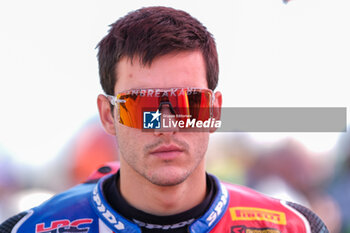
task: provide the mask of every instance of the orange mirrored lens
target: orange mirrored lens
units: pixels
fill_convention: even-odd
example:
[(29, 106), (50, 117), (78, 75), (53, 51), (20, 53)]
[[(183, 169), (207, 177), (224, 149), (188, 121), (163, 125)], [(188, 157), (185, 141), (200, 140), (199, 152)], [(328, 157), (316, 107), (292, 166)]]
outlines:
[(212, 93), (211, 90), (204, 89), (184, 88), (180, 88), (175, 90), (149, 89), (137, 90), (133, 90), (118, 94), (117, 97), (120, 101), (118, 109), (119, 109), (119, 122), (124, 125), (135, 128), (142, 129), (143, 127), (143, 113), (147, 108), (147, 111), (162, 111), (162, 107), (166, 106), (171, 109), (170, 113), (175, 114), (177, 119), (190, 118), (204, 121), (210, 118), (210, 113), (212, 97)]

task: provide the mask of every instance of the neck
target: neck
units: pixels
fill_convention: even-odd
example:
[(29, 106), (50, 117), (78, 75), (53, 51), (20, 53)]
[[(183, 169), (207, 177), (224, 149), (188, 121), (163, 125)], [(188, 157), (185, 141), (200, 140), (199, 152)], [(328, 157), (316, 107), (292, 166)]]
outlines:
[(121, 165), (119, 186), (121, 194), (129, 204), (142, 211), (152, 214), (162, 216), (171, 215), (183, 212), (190, 209), (199, 204), (203, 201), (206, 195), (206, 184), (205, 165), (203, 161), (187, 179), (180, 184), (169, 186), (161, 186), (153, 184), (130, 167), (125, 161), (121, 161)]

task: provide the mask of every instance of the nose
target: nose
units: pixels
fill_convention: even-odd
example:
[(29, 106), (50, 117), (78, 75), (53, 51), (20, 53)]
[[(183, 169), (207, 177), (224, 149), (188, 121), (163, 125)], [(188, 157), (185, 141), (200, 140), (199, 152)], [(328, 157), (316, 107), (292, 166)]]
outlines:
[(158, 136), (163, 135), (170, 135), (174, 134), (179, 131), (179, 127), (178, 129), (176, 122), (176, 118), (175, 116), (176, 114), (170, 102), (162, 102), (161, 104), (160, 102), (159, 108), (158, 108), (162, 115), (161, 116), (161, 128), (159, 129), (155, 129), (154, 131), (154, 135)]

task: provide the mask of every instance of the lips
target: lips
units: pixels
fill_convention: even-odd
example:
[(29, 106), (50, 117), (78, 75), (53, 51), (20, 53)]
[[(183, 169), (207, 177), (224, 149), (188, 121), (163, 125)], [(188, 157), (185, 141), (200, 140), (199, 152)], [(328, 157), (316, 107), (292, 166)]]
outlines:
[(156, 156), (160, 158), (170, 160), (168, 159), (173, 159), (181, 155), (184, 150), (177, 146), (173, 145), (163, 145), (150, 152), (151, 155)]

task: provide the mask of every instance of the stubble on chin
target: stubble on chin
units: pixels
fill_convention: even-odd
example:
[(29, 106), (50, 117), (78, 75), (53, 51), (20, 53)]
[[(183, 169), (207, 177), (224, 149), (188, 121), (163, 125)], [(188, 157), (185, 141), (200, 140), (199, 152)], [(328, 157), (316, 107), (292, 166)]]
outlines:
[[(186, 180), (190, 174), (192, 170), (189, 170), (184, 167), (178, 167), (179, 165), (173, 163), (177, 163), (171, 160), (163, 160), (160, 166), (162, 167), (154, 168), (145, 167), (141, 175), (151, 183), (158, 186), (174, 186), (180, 184)], [(179, 147), (184, 152), (185, 156), (189, 156), (190, 147), (188, 143), (185, 142), (173, 137), (174, 138), (159, 139), (156, 141), (146, 145), (143, 148), (143, 152), (144, 156), (148, 156), (152, 150), (154, 150), (158, 147), (165, 144), (173, 144)]]

